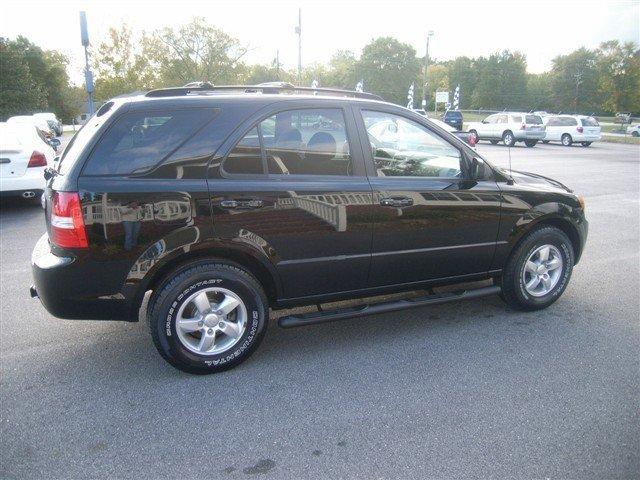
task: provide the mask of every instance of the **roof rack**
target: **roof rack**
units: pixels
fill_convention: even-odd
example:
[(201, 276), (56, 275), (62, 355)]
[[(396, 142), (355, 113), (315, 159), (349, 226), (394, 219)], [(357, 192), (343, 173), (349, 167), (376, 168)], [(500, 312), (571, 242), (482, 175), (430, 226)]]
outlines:
[(255, 93), (270, 94), (298, 94), (302, 93), (318, 95), (329, 95), (368, 99), (375, 100), (382, 100), (380, 96), (370, 93), (328, 88), (297, 87), (289, 83), (283, 82), (271, 82), (254, 85), (225, 85), (215, 86), (207, 82), (191, 82), (182, 87), (174, 87), (152, 90), (147, 92), (145, 96), (154, 98), (163, 97), (182, 96), (204, 94), (219, 92)]

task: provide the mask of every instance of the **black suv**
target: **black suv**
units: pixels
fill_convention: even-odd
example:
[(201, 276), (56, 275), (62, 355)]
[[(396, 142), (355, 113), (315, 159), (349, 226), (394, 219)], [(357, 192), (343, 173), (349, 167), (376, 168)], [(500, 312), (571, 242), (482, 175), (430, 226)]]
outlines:
[[(157, 90), (138, 96), (113, 100), (103, 105), (70, 142), (55, 169), (48, 170), (45, 195), (47, 232), (38, 242), (31, 257), (35, 286), (30, 290), (54, 316), (70, 319), (116, 319), (137, 322), (141, 310), (145, 311), (153, 340), (161, 355), (175, 367), (195, 374), (225, 370), (245, 360), (262, 341), (271, 309), (318, 304), (318, 312), (281, 317), (280, 326), (291, 327), (497, 293), (512, 306), (529, 310), (547, 307), (561, 295), (582, 252), (587, 232), (583, 201), (559, 182), (532, 174), (506, 172), (489, 164), (467, 145), (418, 114), (363, 93), (283, 87), (198, 87)], [(456, 291), (332, 310), (322, 310), (321, 303), (493, 278), (478, 289)], [(148, 295), (147, 310), (141, 308)]]
[(460, 131), (463, 129), (463, 117), (462, 113), (458, 110), (447, 110), (443, 116), (443, 121), (449, 125)]

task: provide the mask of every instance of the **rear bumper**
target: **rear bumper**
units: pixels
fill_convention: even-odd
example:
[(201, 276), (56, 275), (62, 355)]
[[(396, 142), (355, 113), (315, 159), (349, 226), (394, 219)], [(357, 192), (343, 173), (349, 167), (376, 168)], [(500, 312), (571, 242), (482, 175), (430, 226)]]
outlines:
[(83, 295), (88, 282), (99, 282), (100, 278), (84, 266), (73, 256), (59, 256), (54, 254), (50, 248), (47, 234), (44, 234), (38, 241), (32, 253), (31, 261), (34, 284), (30, 289), (30, 294), (39, 298), (45, 309), (55, 317), (66, 319), (113, 320), (137, 321), (137, 309), (132, 308), (132, 304), (120, 296), (114, 295), (95, 297)]
[(543, 131), (536, 131), (532, 132), (528, 131), (517, 131), (513, 133), (516, 140), (543, 140), (547, 134)]
[(0, 178), (0, 192), (4, 195), (18, 195), (26, 191), (42, 191), (45, 189), (46, 183), (44, 176), (44, 171), (45, 167), (38, 167), (34, 168), (28, 169), (23, 176), (17, 177), (4, 177)]

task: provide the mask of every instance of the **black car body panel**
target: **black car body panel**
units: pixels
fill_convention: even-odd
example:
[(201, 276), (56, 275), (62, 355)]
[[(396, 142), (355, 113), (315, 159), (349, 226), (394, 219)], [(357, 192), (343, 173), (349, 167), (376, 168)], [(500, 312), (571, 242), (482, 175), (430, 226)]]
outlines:
[[(43, 236), (31, 257), (36, 290), (45, 307), (54, 315), (63, 318), (114, 319), (136, 321), (143, 296), (165, 276), (187, 262), (205, 258), (227, 259), (248, 269), (264, 286), (273, 309), (498, 276), (514, 245), (534, 225), (546, 221), (567, 231), (579, 259), (587, 235), (587, 223), (577, 197), (557, 182), (538, 176), (514, 173), (512, 178), (484, 161), (463, 142), (411, 111), (382, 102), (357, 99), (245, 94), (151, 98), (137, 97), (116, 101), (102, 116), (90, 119), (85, 135), (62, 161), (60, 172), (49, 180), (45, 194), (48, 229), (53, 192), (79, 192), (89, 247), (85, 249), (61, 249)], [(347, 152), (351, 170), (345, 175), (260, 174), (236, 175), (227, 173), (223, 164), (240, 141), (260, 122), (280, 112), (305, 109), (331, 109), (341, 111), (347, 136), (342, 147)], [(167, 112), (186, 109), (208, 109), (207, 119), (161, 161), (138, 173), (87, 175), (88, 160), (105, 134), (124, 116), (148, 112)], [(377, 177), (361, 109), (393, 113), (427, 128), (460, 150), (462, 172), (457, 178)], [(471, 166), (475, 157), (484, 166), (481, 173), (472, 179)], [(335, 127), (328, 119), (319, 128), (335, 133)], [(260, 151), (265, 149), (261, 133)]]

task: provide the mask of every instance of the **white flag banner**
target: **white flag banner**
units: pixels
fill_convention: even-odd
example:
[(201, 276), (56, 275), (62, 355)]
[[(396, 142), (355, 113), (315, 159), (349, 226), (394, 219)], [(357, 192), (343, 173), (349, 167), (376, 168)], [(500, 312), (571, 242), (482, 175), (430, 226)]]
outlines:
[(407, 108), (412, 109), (413, 109), (414, 97), (414, 84), (412, 83), (409, 89), (407, 96)]
[(364, 91), (363, 88), (363, 80), (361, 80), (356, 84), (355, 89), (355, 91), (361, 93)]
[(454, 110), (459, 110), (460, 89), (460, 85), (458, 84), (454, 92), (453, 105)]
[[(315, 78), (312, 82), (311, 87), (313, 89), (315, 89), (319, 88), (319, 83)], [(317, 92), (314, 92), (314, 95), (317, 95)]]

